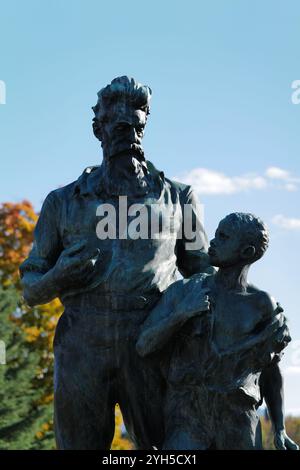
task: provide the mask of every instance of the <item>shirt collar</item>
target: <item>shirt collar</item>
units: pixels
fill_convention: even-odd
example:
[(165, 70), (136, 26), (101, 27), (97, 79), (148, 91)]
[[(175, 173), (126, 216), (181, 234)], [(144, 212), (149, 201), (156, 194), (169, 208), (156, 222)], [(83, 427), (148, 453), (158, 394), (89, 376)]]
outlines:
[[(76, 195), (86, 196), (95, 194), (100, 195), (104, 193), (103, 176), (103, 169), (101, 164), (96, 166), (90, 166), (86, 168), (80, 176), (75, 183), (73, 193), (74, 197)], [(153, 163), (148, 160), (146, 160), (147, 166), (150, 173), (154, 179), (158, 180), (158, 181), (162, 187), (165, 182), (164, 172), (157, 169), (153, 164)]]

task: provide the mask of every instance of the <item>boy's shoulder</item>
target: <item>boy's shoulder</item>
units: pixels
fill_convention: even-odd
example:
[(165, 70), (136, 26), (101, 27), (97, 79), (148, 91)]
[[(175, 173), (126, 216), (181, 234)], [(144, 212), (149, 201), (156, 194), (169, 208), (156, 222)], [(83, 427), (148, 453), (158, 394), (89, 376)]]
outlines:
[(183, 278), (182, 281), (183, 286), (196, 286), (200, 284), (206, 284), (211, 277), (212, 279), (213, 274), (203, 273), (197, 273), (188, 278)]
[(256, 286), (252, 284), (248, 284), (248, 294), (251, 294), (252, 299), (255, 303), (255, 305), (261, 312), (264, 317), (269, 317), (274, 315), (274, 312), (279, 312), (277, 311), (283, 312), (283, 310), (279, 303), (275, 299), (271, 294), (265, 291), (260, 289)]
[(207, 283), (207, 279), (213, 275), (205, 273), (197, 273), (188, 278), (182, 278), (176, 281), (169, 285), (167, 289), (163, 292), (163, 296), (166, 297), (172, 296), (181, 297), (185, 293), (190, 292), (198, 288), (203, 285), (203, 286)]

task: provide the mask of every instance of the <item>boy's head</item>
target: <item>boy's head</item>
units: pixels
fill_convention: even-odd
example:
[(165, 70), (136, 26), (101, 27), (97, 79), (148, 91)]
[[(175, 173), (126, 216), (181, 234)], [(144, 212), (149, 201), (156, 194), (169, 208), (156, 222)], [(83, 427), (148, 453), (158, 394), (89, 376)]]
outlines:
[(209, 254), (211, 265), (218, 267), (227, 267), (239, 264), (252, 264), (263, 256), (268, 247), (269, 239), (268, 229), (262, 220), (251, 214), (245, 213), (232, 213), (223, 219), (220, 223), (216, 232), (215, 237), (210, 243)]

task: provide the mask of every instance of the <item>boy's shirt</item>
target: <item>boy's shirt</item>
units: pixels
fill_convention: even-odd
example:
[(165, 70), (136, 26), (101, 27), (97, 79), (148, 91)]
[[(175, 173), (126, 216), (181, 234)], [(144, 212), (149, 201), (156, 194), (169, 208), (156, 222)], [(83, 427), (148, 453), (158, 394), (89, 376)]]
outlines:
[(254, 323), (249, 322), (249, 331), (234, 331), (234, 342), (224, 349), (217, 342), (215, 333), (216, 311), (213, 301), (209, 310), (201, 311), (203, 303), (203, 292), (213, 278), (207, 274), (197, 274), (190, 278), (178, 281), (171, 285), (165, 292), (162, 298), (153, 310), (143, 326), (142, 335), (155, 335), (161, 323), (166, 332), (169, 320), (180, 310), (185, 308), (195, 312), (199, 304), (200, 311), (198, 315), (186, 321), (170, 339), (166, 345), (156, 345), (155, 350), (162, 348), (161, 357), (161, 365), (163, 373), (169, 385), (173, 387), (195, 385), (205, 385), (208, 389), (223, 394), (229, 394), (238, 399), (247, 399), (250, 404), (257, 404), (261, 401), (259, 382), (260, 375), (263, 369), (275, 361), (280, 360), (281, 352), (291, 339), (289, 333), (283, 311), (279, 304), (273, 311), (257, 313)]

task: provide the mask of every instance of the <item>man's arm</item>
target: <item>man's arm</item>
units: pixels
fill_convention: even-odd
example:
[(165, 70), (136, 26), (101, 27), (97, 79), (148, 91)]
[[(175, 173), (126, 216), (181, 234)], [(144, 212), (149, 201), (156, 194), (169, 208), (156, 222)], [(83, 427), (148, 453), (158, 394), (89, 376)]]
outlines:
[(34, 240), (33, 247), (28, 257), (20, 267), (20, 271), (24, 293), (24, 297), (27, 303), (31, 306), (38, 304), (46, 303), (50, 301), (58, 295), (57, 285), (54, 280), (52, 269), (56, 262), (62, 250), (57, 223), (57, 219), (59, 208), (53, 191), (46, 198), (43, 204), (36, 227), (34, 231)]
[(33, 272), (27, 272), (23, 278), (22, 282), (24, 289), (24, 297), (27, 303), (31, 306), (49, 302), (62, 293), (69, 289), (81, 287), (89, 284), (93, 280), (95, 272), (95, 267), (99, 254), (98, 248), (88, 250), (86, 246), (86, 242), (82, 241), (75, 244), (62, 252), (53, 268), (44, 274)]
[(62, 202), (53, 191), (47, 197), (44, 203), (34, 232), (34, 244), (29, 256), (20, 267), (20, 271), (24, 290), (24, 297), (27, 303), (32, 306), (49, 302), (61, 294), (70, 290), (78, 290), (78, 288), (90, 285), (94, 278), (96, 271), (96, 264), (99, 254), (99, 248), (89, 247), (86, 240), (81, 240), (68, 248), (64, 249), (59, 230), (61, 206)]
[(201, 219), (202, 221), (201, 207), (191, 187), (187, 186), (180, 196), (183, 217), (181, 238), (177, 240), (176, 250), (177, 258), (177, 266), (179, 271), (183, 277), (187, 278), (197, 273), (203, 273), (214, 274), (214, 268), (210, 265), (209, 258), (207, 253), (208, 249), (208, 240)]
[(58, 296), (58, 290), (53, 278), (53, 273), (51, 269), (49, 272), (44, 275), (36, 272), (29, 272), (25, 273), (22, 279), (23, 293), (24, 298), (27, 304), (31, 307), (40, 304), (44, 304), (49, 302)]

